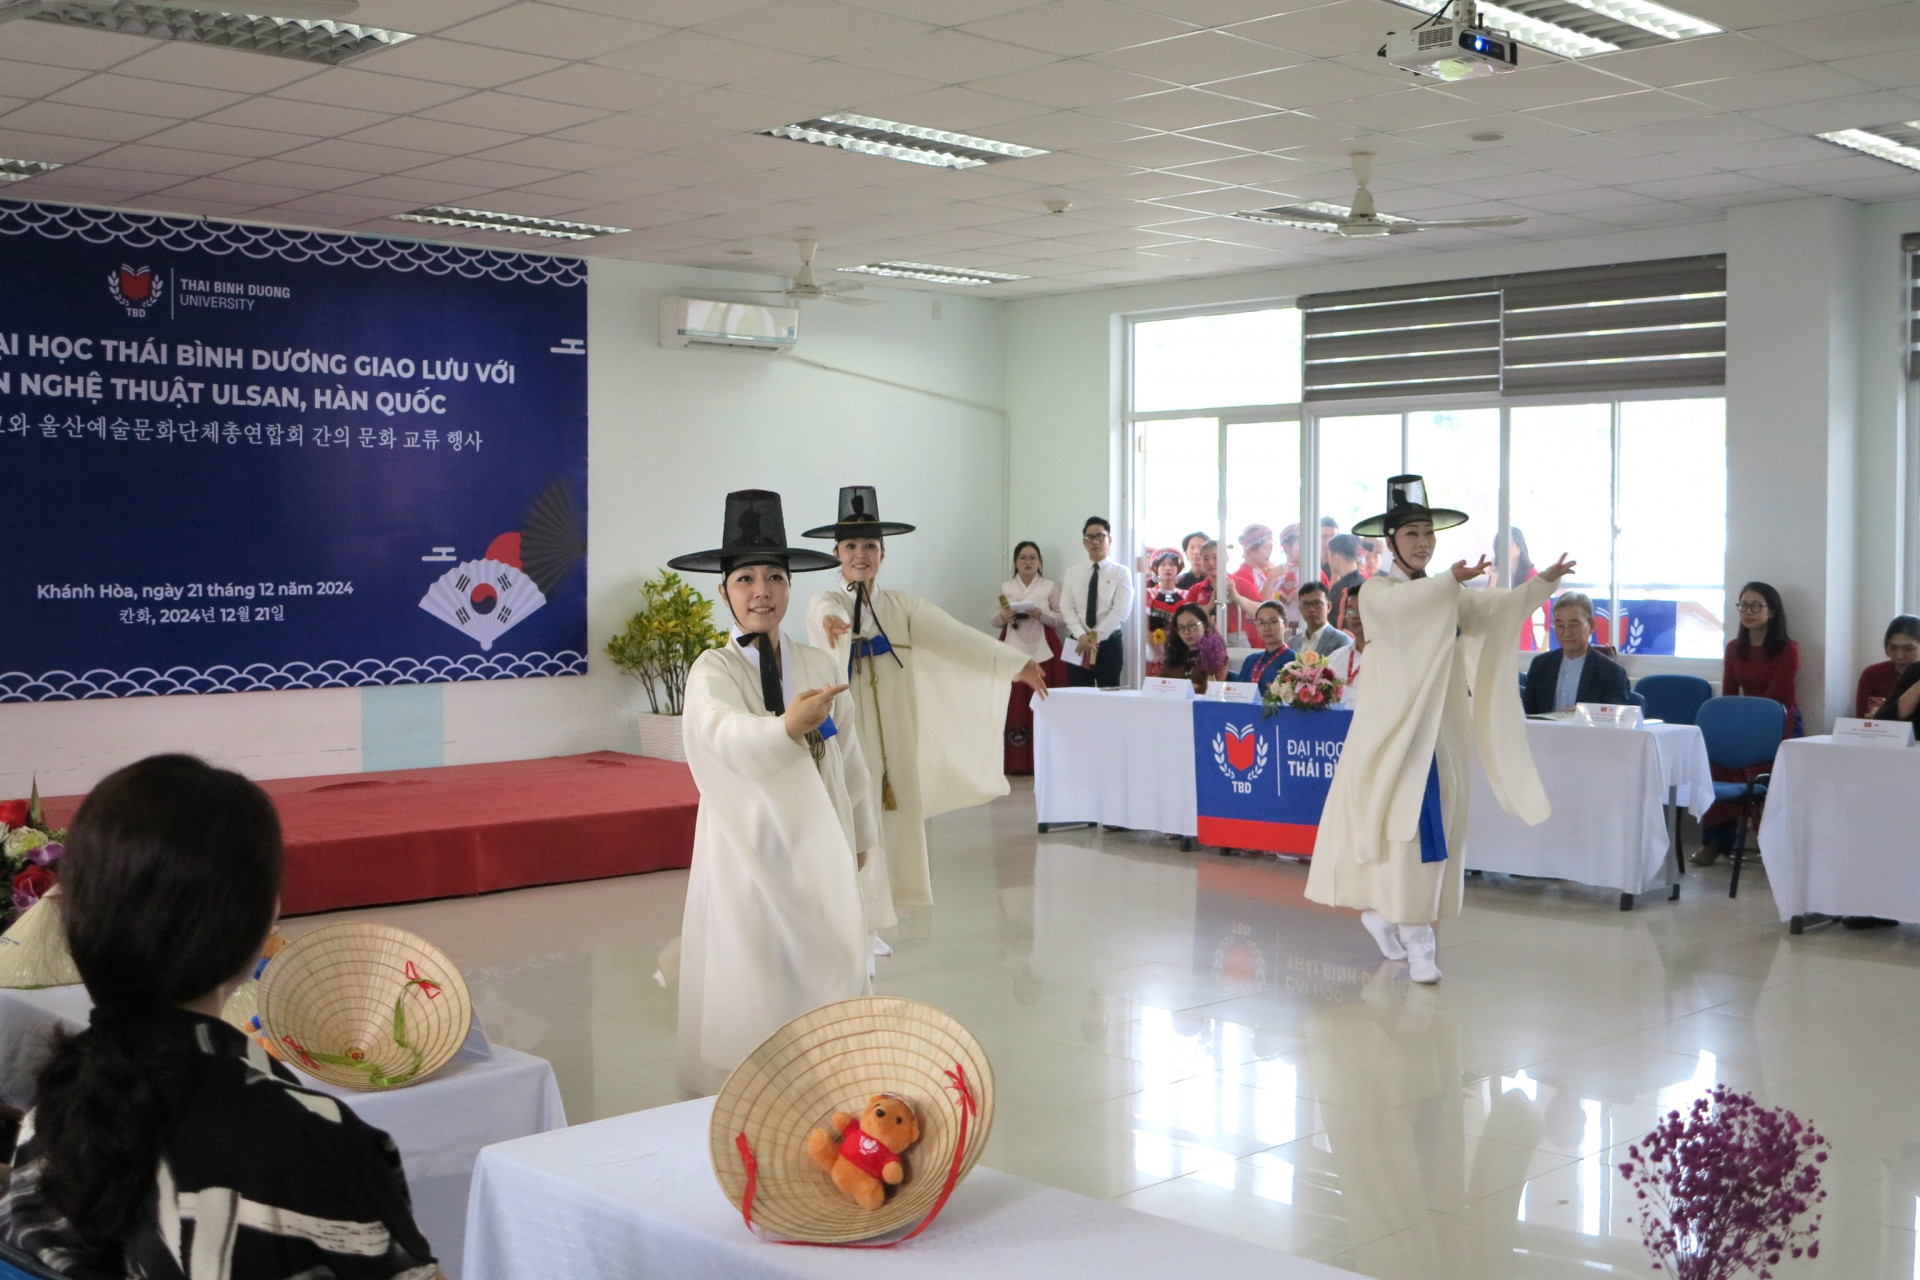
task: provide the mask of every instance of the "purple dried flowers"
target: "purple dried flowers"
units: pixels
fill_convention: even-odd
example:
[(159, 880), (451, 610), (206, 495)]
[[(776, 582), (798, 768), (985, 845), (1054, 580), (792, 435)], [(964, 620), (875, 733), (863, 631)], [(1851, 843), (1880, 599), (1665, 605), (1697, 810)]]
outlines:
[(1655, 1270), (1665, 1271), (1678, 1280), (1730, 1280), (1748, 1270), (1759, 1280), (1771, 1280), (1771, 1268), (1784, 1258), (1817, 1257), (1820, 1214), (1798, 1221), (1827, 1196), (1820, 1186), (1820, 1167), (1830, 1155), (1827, 1141), (1790, 1111), (1760, 1106), (1751, 1096), (1721, 1086), (1695, 1101), (1686, 1113), (1671, 1111), (1640, 1143), (1628, 1148), (1629, 1159), (1617, 1167), (1634, 1187), (1642, 1211), (1635, 1216)]
[(1201, 638), (1196, 647), (1197, 666), (1211, 675), (1217, 675), (1225, 671), (1228, 663), (1227, 645), (1224, 639), (1217, 631), (1209, 630)]

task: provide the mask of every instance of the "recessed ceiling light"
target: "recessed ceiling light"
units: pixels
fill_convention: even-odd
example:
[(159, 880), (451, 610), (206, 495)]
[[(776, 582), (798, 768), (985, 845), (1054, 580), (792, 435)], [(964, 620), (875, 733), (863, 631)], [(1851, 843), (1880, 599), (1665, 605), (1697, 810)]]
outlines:
[(765, 135), (931, 166), (966, 169), (1007, 160), (1045, 155), (1046, 151), (980, 137), (849, 113), (837, 113), (763, 131)]
[(176, 40), (337, 66), (415, 38), (411, 33), (325, 19), (266, 16), (242, 12), (217, 12), (130, 0), (95, 2), (88, 0), (0, 0), (0, 22), (25, 18), (165, 40)]
[(631, 229), (512, 214), (443, 206), (432, 206), (406, 213), (391, 215), (392, 220), (530, 235), (567, 240), (584, 240), (606, 235), (624, 233)]
[(887, 261), (835, 269), (841, 272), (920, 280), (940, 283), (976, 286), (1029, 279), (1029, 276), (904, 261)]
[(747, 257), (753, 256), (755, 251), (747, 248), (728, 248), (725, 253), (732, 256)]
[[(1817, 134), (1819, 138), (1905, 167), (1920, 170), (1920, 147), (1906, 144), (1876, 132), (1860, 129), (1847, 129)], [(1907, 128), (1920, 128), (1918, 121)]]
[(1469, 140), (1478, 143), (1495, 143), (1505, 140), (1504, 133), (1492, 131), (1482, 131), (1469, 135)]
[[(1480, 2), (1477, 6), (1480, 22), (1486, 27), (1504, 30), (1527, 45), (1571, 59), (1620, 50), (1622, 46), (1575, 29), (1496, 4)], [(1395, 0), (1402, 6), (1433, 15), (1444, 13), (1453, 7), (1455, 0)]]
[(60, 163), (13, 159), (0, 157), (0, 182), (17, 182), (64, 167)]
[[(1352, 217), (1351, 207), (1329, 202), (1310, 201), (1289, 205), (1234, 212), (1227, 216), (1245, 220), (1324, 231)], [(1383, 223), (1407, 223), (1415, 220), (1402, 216), (1378, 213), (1376, 217)]]
[(1648, 0), (1562, 0), (1568, 3), (1671, 40), (1677, 40), (1722, 33), (1724, 29), (1717, 25)]

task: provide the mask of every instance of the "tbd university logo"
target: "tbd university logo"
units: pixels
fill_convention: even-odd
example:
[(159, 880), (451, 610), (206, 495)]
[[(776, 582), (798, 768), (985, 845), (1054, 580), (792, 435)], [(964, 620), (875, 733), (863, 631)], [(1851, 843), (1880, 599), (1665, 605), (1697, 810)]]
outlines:
[(108, 274), (107, 282), (111, 296), (126, 309), (131, 318), (144, 318), (148, 307), (159, 300), (164, 288), (164, 280), (148, 266), (134, 267), (122, 264), (117, 270)]
[(1236, 792), (1251, 792), (1251, 783), (1261, 775), (1268, 764), (1268, 745), (1254, 724), (1239, 726), (1229, 723), (1213, 740), (1213, 754), (1217, 766)]

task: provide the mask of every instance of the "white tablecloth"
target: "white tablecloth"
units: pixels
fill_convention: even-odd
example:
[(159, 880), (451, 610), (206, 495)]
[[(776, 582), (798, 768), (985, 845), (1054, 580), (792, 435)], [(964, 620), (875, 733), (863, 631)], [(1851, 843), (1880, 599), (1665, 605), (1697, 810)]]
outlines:
[(1800, 915), (1868, 915), (1920, 923), (1920, 865), (1915, 856), (1920, 828), (1920, 748), (1903, 750), (1838, 743), (1824, 735), (1783, 742), (1775, 763), (1758, 839), (1766, 864), (1767, 876), (1783, 922)]
[[(552, 1066), (544, 1059), (499, 1046), (490, 1046), (485, 1057), (466, 1049), (427, 1080), (403, 1089), (362, 1093), (319, 1082), (298, 1072), (304, 1084), (344, 1099), (361, 1119), (391, 1135), (402, 1153), (417, 1222), (450, 1276), (460, 1278), (469, 1188), (480, 1149), (494, 1143), (566, 1127), (564, 1108)], [(0, 990), (0, 1096), (12, 1105), (26, 1107), (52, 1031), (62, 1025), (73, 1031), (85, 1026), (91, 1006), (84, 986), (68, 986), (30, 991)]]
[(584, 1124), (564, 1131), (491, 1147), (481, 1153), (468, 1219), (467, 1280), (621, 1280), (655, 1276), (686, 1280), (772, 1280), (777, 1277), (815, 1277), (819, 1280), (983, 1280), (1065, 1280), (1120, 1277), (1244, 1276), (1272, 1280), (1342, 1280), (1349, 1272), (991, 1170), (976, 1167), (926, 1234), (891, 1251), (782, 1247), (751, 1236), (712, 1175), (707, 1137), (713, 1102), (704, 1099)]
[(1695, 725), (1663, 724), (1645, 726), (1642, 731), (1652, 735), (1658, 748), (1664, 785), (1673, 794), (1676, 804), (1702, 817), (1714, 802), (1710, 762), (1702, 733)]
[[(1670, 847), (1664, 812), (1670, 774), (1663, 766), (1660, 736), (1643, 730), (1602, 728), (1562, 722), (1528, 721), (1528, 744), (1553, 809), (1549, 819), (1531, 828), (1500, 808), (1482, 771), (1475, 768), (1466, 854), (1469, 869), (1571, 880), (1637, 894), (1671, 880), (1666, 858)], [(1685, 760), (1684, 735), (1667, 735), (1675, 762)]]
[(1037, 821), (1043, 824), (1088, 822), (1188, 836), (1197, 834), (1191, 704), (1185, 700), (1147, 696), (1135, 691), (1058, 690), (1034, 704), (1034, 768)]

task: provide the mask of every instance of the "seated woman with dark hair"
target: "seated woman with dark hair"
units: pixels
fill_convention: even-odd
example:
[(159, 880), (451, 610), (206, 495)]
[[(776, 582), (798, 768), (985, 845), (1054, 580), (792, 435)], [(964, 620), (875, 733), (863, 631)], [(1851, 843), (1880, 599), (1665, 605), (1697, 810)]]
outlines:
[(227, 998), (249, 975), (277, 915), (282, 866), (280, 825), (270, 799), (247, 779), (184, 755), (162, 755), (127, 766), (95, 786), (74, 820), (62, 869), (63, 914), (70, 951), (95, 1005), (87, 1030), (57, 1039), (22, 1128), (11, 1181), (0, 1205), (0, 1235), (59, 1274), (84, 1280), (218, 1278), (222, 1280), (434, 1280), (442, 1274), (412, 1218), (408, 1187), (394, 1143), (331, 1096), (305, 1089), (256, 1042), (219, 1018)]
[(1227, 673), (1224, 640), (1218, 641), (1218, 659), (1210, 664), (1204, 663), (1201, 651), (1205, 638), (1211, 635), (1219, 639), (1207, 610), (1199, 604), (1184, 604), (1175, 612), (1173, 633), (1168, 637), (1162, 671), (1163, 676), (1178, 678), (1194, 678), (1203, 673), (1211, 680), (1225, 679)]
[(1256, 612), (1255, 621), (1263, 649), (1248, 655), (1238, 675), (1239, 681), (1254, 683), (1263, 690), (1296, 655), (1285, 639), (1286, 623), (1284, 611), (1276, 601), (1269, 601), (1260, 605)]
[(1876, 713), (1873, 718), (1881, 720), (1904, 720), (1916, 726), (1916, 735), (1920, 737), (1920, 661), (1909, 665)]
[(1867, 666), (1862, 672), (1857, 683), (1855, 717), (1860, 718), (1875, 718), (1904, 675), (1920, 658), (1920, 618), (1910, 614), (1895, 616), (1886, 631), (1883, 646), (1887, 660)]

